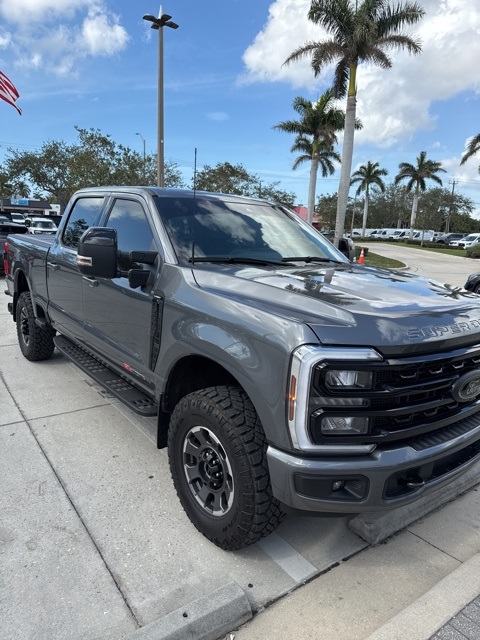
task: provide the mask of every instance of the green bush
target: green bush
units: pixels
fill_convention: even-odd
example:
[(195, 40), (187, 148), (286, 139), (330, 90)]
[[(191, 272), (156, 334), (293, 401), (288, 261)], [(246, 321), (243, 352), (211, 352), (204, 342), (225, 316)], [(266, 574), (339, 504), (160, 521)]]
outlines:
[(480, 259), (480, 245), (475, 245), (466, 249), (466, 256), (470, 258), (479, 259)]

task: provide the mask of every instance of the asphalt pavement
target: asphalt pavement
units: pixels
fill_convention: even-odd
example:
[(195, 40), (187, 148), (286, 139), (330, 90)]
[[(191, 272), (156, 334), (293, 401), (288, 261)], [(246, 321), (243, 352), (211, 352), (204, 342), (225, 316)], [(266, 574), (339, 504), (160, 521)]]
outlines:
[[(470, 622), (476, 612), (480, 583), (480, 465), (456, 491), (467, 492), (441, 508), (433, 501), (424, 508), (439, 507), (419, 520), (420, 511), (401, 515), (377, 526), (390, 537), (384, 544), (372, 546), (365, 521), (308, 517), (289, 517), (274, 534), (246, 550), (230, 553), (219, 550), (194, 529), (181, 508), (171, 482), (166, 454), (154, 445), (155, 422), (132, 413), (87, 378), (58, 353), (45, 363), (30, 363), (21, 356), (6, 297), (0, 307), (0, 482), (0, 639), (5, 640), (177, 640), (283, 638), (287, 639), (362, 640), (426, 639), (439, 632), (442, 640)], [(435, 279), (461, 285), (469, 273), (478, 270), (474, 260), (453, 258), (461, 262), (446, 262)], [(431, 267), (409, 249), (413, 267), (420, 274)]]

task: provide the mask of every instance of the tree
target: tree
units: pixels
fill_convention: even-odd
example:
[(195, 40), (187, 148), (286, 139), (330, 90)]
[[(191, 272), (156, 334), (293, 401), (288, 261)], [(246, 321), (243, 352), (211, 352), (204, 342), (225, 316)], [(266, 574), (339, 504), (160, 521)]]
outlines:
[[(468, 159), (476, 154), (480, 149), (480, 134), (475, 135), (470, 141), (468, 145), (467, 150), (462, 157), (460, 165), (463, 165)], [(480, 171), (480, 165), (479, 167), (479, 173)]]
[(320, 227), (325, 230), (330, 230), (335, 224), (336, 214), (338, 195), (336, 194), (329, 194), (319, 197), (316, 209), (319, 221)]
[[(35, 194), (39, 191), (46, 193), (48, 198), (60, 205), (62, 213), (71, 196), (78, 188), (117, 184), (130, 185), (143, 184), (144, 168), (148, 182), (152, 185), (156, 184), (156, 155), (147, 156), (144, 163), (143, 156), (127, 147), (116, 143), (108, 134), (104, 134), (98, 129), (83, 129), (75, 126), (79, 140), (71, 145), (61, 141), (49, 141), (44, 143), (39, 151), (22, 151), (9, 149), (6, 164), (13, 185), (19, 185), (26, 178), (33, 184)], [(165, 168), (165, 186), (170, 187), (183, 187), (184, 183), (177, 165), (167, 161)]]
[(9, 156), (6, 161), (10, 174), (19, 178), (26, 178), (37, 187), (55, 199), (60, 205), (62, 213), (72, 193), (77, 189), (77, 184), (72, 173), (72, 159), (75, 153), (75, 145), (68, 145), (62, 141), (49, 141), (44, 143), (39, 151), (23, 151), (8, 149)]
[(335, 97), (340, 98), (347, 96), (344, 137), (335, 231), (335, 243), (337, 247), (344, 232), (346, 208), (347, 206), (353, 153), (357, 89), (356, 76), (359, 63), (366, 62), (375, 64), (384, 69), (392, 68), (392, 61), (385, 51), (396, 49), (406, 49), (409, 53), (416, 54), (422, 50), (419, 41), (402, 33), (403, 26), (416, 24), (423, 16), (425, 12), (416, 2), (408, 2), (392, 7), (387, 0), (317, 0), (312, 0), (308, 16), (311, 21), (325, 29), (332, 38), (318, 42), (309, 42), (294, 51), (287, 59), (285, 65), (308, 56), (311, 57), (311, 64), (316, 78), (332, 63), (336, 62), (333, 88)]
[(289, 207), (293, 207), (295, 200), (295, 194), (279, 189), (279, 182), (267, 183), (263, 181), (255, 174), (250, 174), (241, 163), (234, 165), (228, 162), (218, 163), (214, 167), (207, 165), (197, 172), (194, 187), (198, 190), (226, 193), (267, 199)]
[(327, 90), (315, 104), (301, 97), (296, 97), (293, 102), (293, 108), (300, 115), (300, 119), (284, 121), (272, 127), (285, 132), (297, 134), (296, 140), (291, 149), (292, 152), (301, 151), (302, 155), (294, 162), (293, 169), (297, 168), (300, 164), (306, 161), (310, 162), (310, 171), (308, 205), (308, 222), (312, 224), (315, 201), (316, 184), (319, 165), (321, 167), (323, 177), (333, 174), (334, 170), (333, 160), (340, 162), (340, 158), (333, 148), (333, 144), (337, 142), (336, 132), (344, 128), (345, 116), (343, 112), (334, 106), (333, 90)]
[(422, 151), (417, 158), (417, 166), (403, 162), (399, 164), (399, 172), (395, 178), (395, 184), (405, 180), (407, 181), (406, 186), (408, 192), (413, 192), (413, 201), (410, 222), (410, 239), (413, 239), (413, 234), (418, 206), (419, 192), (426, 190), (426, 180), (429, 179), (441, 185), (442, 181), (436, 174), (439, 172), (447, 172), (441, 166), (441, 162), (426, 159), (426, 151)]
[(378, 162), (373, 163), (368, 160), (367, 164), (361, 165), (357, 171), (352, 175), (351, 184), (359, 182), (360, 183), (355, 194), (360, 195), (362, 191), (365, 191), (364, 211), (362, 225), (362, 236), (365, 237), (365, 232), (368, 214), (369, 202), (369, 192), (371, 186), (377, 186), (383, 194), (385, 191), (385, 184), (381, 177), (387, 175), (388, 171), (380, 167)]

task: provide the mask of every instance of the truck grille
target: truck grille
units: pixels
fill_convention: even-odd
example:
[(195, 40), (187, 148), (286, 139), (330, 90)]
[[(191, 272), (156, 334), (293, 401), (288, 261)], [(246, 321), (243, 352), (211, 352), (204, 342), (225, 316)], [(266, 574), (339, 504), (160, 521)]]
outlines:
[[(310, 438), (314, 444), (357, 442), (363, 443), (405, 441), (436, 432), (456, 423), (480, 411), (480, 346), (460, 349), (451, 352), (407, 358), (387, 359), (380, 363), (354, 363), (324, 362), (316, 368), (312, 381), (310, 400)], [(368, 433), (360, 435), (324, 435), (321, 430), (321, 420), (327, 416), (369, 417)], [(352, 390), (333, 389), (324, 383), (328, 369), (366, 371), (372, 374), (371, 388)], [(461, 390), (468, 387), (468, 392), (462, 396)], [(474, 380), (469, 388), (469, 379)], [(469, 421), (477, 425), (478, 421)]]

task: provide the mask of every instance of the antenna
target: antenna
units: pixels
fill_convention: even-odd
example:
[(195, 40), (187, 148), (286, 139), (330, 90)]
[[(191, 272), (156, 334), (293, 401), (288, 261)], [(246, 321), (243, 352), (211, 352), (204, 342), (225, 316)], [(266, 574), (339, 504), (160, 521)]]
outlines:
[(194, 198), (195, 196), (196, 189), (197, 169), (197, 148), (195, 148), (194, 153), (194, 169), (193, 184)]
[(195, 146), (194, 155), (194, 165), (193, 188), (193, 214), (192, 237), (192, 254), (191, 259), (192, 267), (195, 263), (195, 225), (196, 219), (195, 221), (196, 215), (196, 189), (197, 167), (197, 149)]

